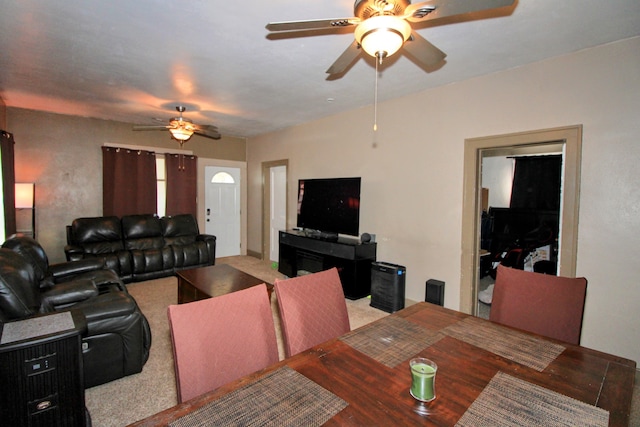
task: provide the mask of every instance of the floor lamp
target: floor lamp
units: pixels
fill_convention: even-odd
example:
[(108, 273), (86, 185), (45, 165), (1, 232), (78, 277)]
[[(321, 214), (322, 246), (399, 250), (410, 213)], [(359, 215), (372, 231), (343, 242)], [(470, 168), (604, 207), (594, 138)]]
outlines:
[(35, 239), (35, 183), (15, 183), (15, 197), (16, 219), (16, 231), (30, 236)]

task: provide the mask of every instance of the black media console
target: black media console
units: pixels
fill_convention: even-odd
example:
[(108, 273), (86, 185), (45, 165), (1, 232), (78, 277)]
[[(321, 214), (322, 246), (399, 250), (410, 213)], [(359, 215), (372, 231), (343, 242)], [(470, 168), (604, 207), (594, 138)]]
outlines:
[(279, 232), (279, 272), (289, 277), (294, 277), (305, 274), (318, 272), (336, 267), (339, 273), (345, 295), (348, 299), (358, 299), (369, 295), (371, 288), (371, 263), (376, 261), (376, 250), (377, 246), (375, 242), (362, 243), (355, 238), (324, 239), (307, 235), (304, 231), (292, 230)]

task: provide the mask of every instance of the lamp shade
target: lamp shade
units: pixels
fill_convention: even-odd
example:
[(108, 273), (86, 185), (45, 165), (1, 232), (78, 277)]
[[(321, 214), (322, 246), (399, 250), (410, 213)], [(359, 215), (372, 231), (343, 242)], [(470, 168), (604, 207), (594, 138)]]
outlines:
[(355, 39), (368, 54), (374, 57), (381, 59), (392, 55), (400, 49), (405, 41), (411, 36), (411, 27), (404, 19), (388, 15), (371, 17), (358, 25), (355, 31)]
[(32, 209), (34, 206), (34, 195), (35, 183), (15, 183), (15, 208), (23, 208)]

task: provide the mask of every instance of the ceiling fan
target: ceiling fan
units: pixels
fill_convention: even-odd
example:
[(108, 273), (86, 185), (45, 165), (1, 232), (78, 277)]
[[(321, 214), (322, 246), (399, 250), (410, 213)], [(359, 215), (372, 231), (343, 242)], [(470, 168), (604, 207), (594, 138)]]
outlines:
[(195, 134), (214, 139), (220, 139), (221, 137), (216, 126), (210, 125), (199, 125), (195, 124), (189, 119), (183, 117), (182, 113), (187, 109), (183, 106), (176, 106), (176, 109), (179, 113), (179, 117), (175, 117), (170, 120), (168, 125), (134, 125), (132, 130), (137, 131), (160, 130), (169, 130), (171, 137), (177, 140), (181, 146), (188, 140)]
[(354, 6), (354, 17), (333, 19), (307, 20), (269, 23), (266, 27), (271, 32), (286, 32), (335, 29), (349, 27), (355, 27), (355, 40), (327, 70), (327, 74), (338, 74), (344, 72), (351, 63), (359, 56), (361, 50), (378, 59), (379, 65), (386, 58), (398, 51), (401, 47), (420, 64), (430, 66), (439, 63), (447, 55), (411, 29), (410, 23), (415, 23), (511, 5), (516, 0), (433, 0), (412, 4), (410, 0), (356, 0)]

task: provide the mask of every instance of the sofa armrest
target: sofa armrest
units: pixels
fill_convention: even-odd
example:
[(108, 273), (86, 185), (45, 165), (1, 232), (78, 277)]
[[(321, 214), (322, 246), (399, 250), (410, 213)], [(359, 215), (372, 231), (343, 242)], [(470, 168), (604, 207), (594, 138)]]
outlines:
[(215, 264), (216, 241), (217, 240), (216, 236), (212, 235), (204, 234), (200, 234), (196, 236), (196, 241), (201, 241), (205, 242), (210, 258), (211, 265)]
[(90, 335), (94, 335), (107, 332), (113, 332), (126, 329), (130, 324), (129, 317), (140, 311), (134, 299), (129, 295), (123, 292), (110, 292), (98, 296), (89, 301), (83, 302), (74, 307), (83, 313), (87, 322)]
[(59, 264), (53, 264), (49, 266), (49, 273), (53, 276), (55, 283), (66, 277), (88, 272), (104, 269), (104, 259), (100, 258), (88, 258), (75, 261), (58, 263)]
[(90, 280), (76, 280), (59, 284), (41, 294), (41, 312), (48, 312), (60, 307), (64, 307), (98, 296), (99, 292), (94, 283)]
[(84, 251), (82, 247), (76, 245), (68, 244), (64, 246), (64, 250), (67, 261), (75, 261), (80, 260), (84, 258)]

